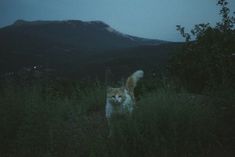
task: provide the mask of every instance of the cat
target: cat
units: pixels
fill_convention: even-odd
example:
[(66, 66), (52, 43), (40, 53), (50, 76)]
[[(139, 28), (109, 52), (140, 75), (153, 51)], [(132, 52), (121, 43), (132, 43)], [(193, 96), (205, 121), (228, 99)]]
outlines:
[(112, 134), (111, 118), (115, 115), (131, 115), (133, 111), (135, 103), (135, 101), (134, 90), (136, 86), (138, 81), (144, 76), (144, 72), (141, 70), (137, 70), (137, 71), (132, 74), (132, 75), (128, 77), (126, 81), (125, 86), (117, 88), (108, 87), (106, 93), (106, 104), (105, 109), (106, 119), (107, 119), (110, 131), (109, 134), (109, 138)]

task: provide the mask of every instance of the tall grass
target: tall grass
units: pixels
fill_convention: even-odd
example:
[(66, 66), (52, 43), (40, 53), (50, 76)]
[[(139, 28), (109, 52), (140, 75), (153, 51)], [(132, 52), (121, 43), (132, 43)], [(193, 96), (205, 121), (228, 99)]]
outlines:
[(59, 89), (57, 84), (48, 84), (38, 83), (28, 86), (21, 86), (10, 84), (4, 85), (0, 93), (0, 149), (0, 156), (36, 156), (51, 157), (66, 156), (71, 157), (76, 156), (100, 156), (104, 157), (117, 156), (142, 156), (163, 156), (167, 157), (176, 156), (209, 156), (218, 152), (226, 153), (221, 140), (218, 127), (224, 122), (218, 114), (220, 113), (210, 97), (196, 95), (174, 89), (164, 83), (153, 89), (149, 93), (147, 87), (141, 86), (137, 91), (144, 90), (144, 92), (137, 94), (139, 99), (137, 103), (132, 117), (121, 118), (114, 121), (115, 125), (115, 131), (112, 137), (108, 139), (108, 127), (104, 116), (105, 98), (105, 88), (99, 81), (85, 86), (78, 83), (72, 84), (69, 95), (66, 90)]
[[(156, 92), (144, 95), (139, 102), (133, 117), (127, 122), (117, 127), (121, 128), (118, 134), (118, 140), (122, 145), (129, 150), (132, 156), (149, 156), (198, 156), (206, 156), (213, 151), (212, 147), (216, 147), (215, 126), (216, 118), (212, 106), (204, 104), (204, 100), (200, 98), (183, 93), (179, 94), (173, 91), (162, 89)], [(128, 139), (133, 143), (129, 144), (119, 140), (121, 139), (125, 140)]]

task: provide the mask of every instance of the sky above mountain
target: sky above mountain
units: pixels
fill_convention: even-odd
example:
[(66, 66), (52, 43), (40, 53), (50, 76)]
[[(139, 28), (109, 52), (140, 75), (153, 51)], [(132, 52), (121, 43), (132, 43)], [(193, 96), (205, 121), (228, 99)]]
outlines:
[[(0, 0), (0, 28), (11, 24), (18, 19), (31, 20), (66, 20), (70, 19), (87, 21), (100, 20), (108, 24), (115, 29), (126, 34), (153, 39), (159, 39), (171, 41), (182, 41), (183, 39), (176, 30), (176, 25), (181, 24), (179, 25), (185, 26), (189, 30), (196, 24), (209, 22), (213, 24), (220, 20), (220, 16), (218, 14), (219, 8), (216, 4), (218, 0)], [(230, 8), (235, 8), (235, 0), (228, 0)]]

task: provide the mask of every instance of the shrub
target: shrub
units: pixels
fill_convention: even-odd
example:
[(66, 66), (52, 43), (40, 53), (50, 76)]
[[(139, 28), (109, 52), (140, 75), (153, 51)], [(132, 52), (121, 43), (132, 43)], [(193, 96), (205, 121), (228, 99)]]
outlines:
[[(194, 29), (191, 32), (191, 34), (184, 31), (184, 27), (179, 26), (178, 24), (177, 29), (182, 35), (186, 39), (186, 43), (181, 52), (176, 55), (172, 58), (170, 62), (169, 69), (171, 76), (181, 81), (182, 84), (189, 89), (195, 91), (202, 91), (207, 88), (213, 89), (217, 88), (218, 89), (222, 87), (235, 87), (234, 81), (235, 79), (235, 61), (232, 55), (235, 51), (235, 32), (234, 27), (235, 21), (233, 16), (230, 16), (230, 11), (228, 7), (227, 8), (228, 3), (224, 0), (219, 0), (217, 5), (221, 6), (220, 14), (222, 17), (222, 21), (220, 22), (214, 27), (209, 24), (201, 24), (195, 25)], [(192, 35), (196, 37), (195, 41), (190, 41)]]

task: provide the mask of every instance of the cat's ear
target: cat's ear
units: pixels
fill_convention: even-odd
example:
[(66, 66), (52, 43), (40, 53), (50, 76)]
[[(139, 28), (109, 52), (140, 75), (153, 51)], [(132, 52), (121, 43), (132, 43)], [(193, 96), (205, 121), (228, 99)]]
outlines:
[(127, 88), (123, 85), (121, 88), (123, 91)]
[(108, 91), (109, 93), (112, 89), (112, 87), (108, 86), (106, 88), (107, 93)]
[(125, 89), (125, 80), (123, 78), (121, 81), (121, 88), (124, 89)]

